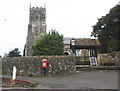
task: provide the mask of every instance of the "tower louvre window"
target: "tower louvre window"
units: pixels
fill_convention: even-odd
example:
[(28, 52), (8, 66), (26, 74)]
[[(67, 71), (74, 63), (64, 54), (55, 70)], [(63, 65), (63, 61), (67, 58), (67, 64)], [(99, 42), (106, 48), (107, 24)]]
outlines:
[(39, 16), (36, 16), (36, 19), (39, 19)]

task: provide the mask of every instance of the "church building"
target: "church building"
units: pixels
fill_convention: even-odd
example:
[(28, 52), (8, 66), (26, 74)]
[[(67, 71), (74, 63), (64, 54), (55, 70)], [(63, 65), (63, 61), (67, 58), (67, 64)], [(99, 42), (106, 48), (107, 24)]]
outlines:
[[(28, 32), (25, 46), (24, 51), (24, 56), (32, 56), (33, 52), (32, 50), (32, 46), (34, 45), (36, 41), (46, 34), (46, 8), (44, 4), (44, 7), (35, 7), (37, 8), (33, 7), (31, 9), (31, 4), (30, 7), (29, 11), (30, 11), (29, 17)], [(84, 56), (89, 57), (93, 56), (97, 57), (99, 46), (100, 48), (100, 44), (98, 40), (97, 39), (81, 38), (76, 39), (74, 38), (64, 38), (64, 42), (63, 40), (64, 46), (64, 54), (67, 55), (73, 55), (81, 57), (86, 57)]]
[(33, 50), (32, 52), (32, 47), (36, 41), (37, 40), (41, 38), (42, 35), (43, 37), (46, 33), (46, 7), (45, 6), (43, 7), (39, 7), (41, 8), (37, 7), (36, 8), (34, 7), (31, 8), (31, 4), (30, 7), (29, 12), (30, 10), (29, 17), (28, 32), (25, 46), (24, 51), (24, 56), (32, 56)]

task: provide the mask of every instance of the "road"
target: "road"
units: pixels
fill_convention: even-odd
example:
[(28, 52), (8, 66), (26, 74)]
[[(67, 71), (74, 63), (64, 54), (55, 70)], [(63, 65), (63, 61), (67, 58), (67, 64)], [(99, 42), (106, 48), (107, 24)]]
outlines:
[[(113, 71), (109, 72), (81, 72), (74, 74), (66, 76), (53, 77), (37, 78), (39, 77), (34, 78), (36, 77), (16, 77), (19, 79), (28, 80), (35, 81), (39, 83), (40, 84), (36, 87), (34, 87), (38, 89), (55, 88), (63, 88), (78, 89), (118, 89), (118, 72), (116, 71)], [(10, 76), (5, 76), (8, 77)]]

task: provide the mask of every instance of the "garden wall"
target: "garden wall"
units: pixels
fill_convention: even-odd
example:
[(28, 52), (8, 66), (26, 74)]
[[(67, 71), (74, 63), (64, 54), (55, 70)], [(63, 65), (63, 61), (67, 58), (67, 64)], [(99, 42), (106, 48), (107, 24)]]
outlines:
[(47, 59), (48, 63), (47, 65), (48, 67), (46, 69), (46, 76), (62, 75), (66, 75), (74, 73), (76, 70), (76, 61), (74, 57), (72, 56), (36, 56), (32, 57), (33, 56), (29, 57), (19, 57), (7, 58), (3, 58), (2, 61), (2, 74), (7, 75), (12, 75), (13, 66), (15, 65), (17, 69), (17, 75), (22, 75), (37, 76), (44, 76), (44, 69), (40, 66), (42, 66), (42, 59)]

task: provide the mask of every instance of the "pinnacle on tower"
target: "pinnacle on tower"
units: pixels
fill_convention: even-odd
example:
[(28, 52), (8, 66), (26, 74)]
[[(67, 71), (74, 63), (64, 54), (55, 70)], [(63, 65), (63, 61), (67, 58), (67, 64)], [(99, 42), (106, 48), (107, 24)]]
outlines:
[(31, 1), (30, 4), (29, 10), (31, 10)]
[(46, 8), (46, 2), (44, 2), (44, 8)]

